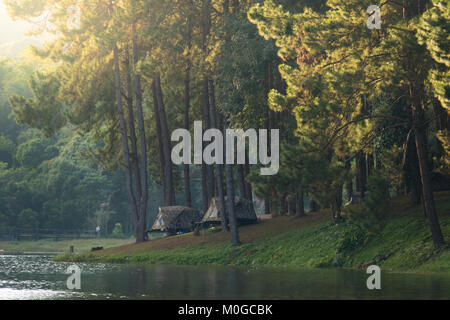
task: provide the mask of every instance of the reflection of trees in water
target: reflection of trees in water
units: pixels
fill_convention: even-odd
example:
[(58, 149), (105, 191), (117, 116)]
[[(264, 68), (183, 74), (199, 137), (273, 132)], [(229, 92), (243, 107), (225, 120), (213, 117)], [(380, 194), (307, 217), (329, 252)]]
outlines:
[(83, 291), (96, 293), (112, 293), (118, 297), (123, 295), (130, 298), (161, 299), (278, 299), (427, 299), (441, 299), (449, 295), (450, 280), (449, 276), (381, 273), (382, 290), (367, 290), (366, 283), (368, 276), (364, 270), (301, 270), (295, 271), (266, 269), (247, 271), (241, 268), (215, 267), (178, 267), (158, 265), (141, 267), (129, 266), (108, 271), (91, 273), (82, 275), (82, 285)]
[(142, 267), (143, 268), (138, 268), (131, 272), (131, 279), (130, 283), (132, 284), (131, 288), (133, 295), (141, 295), (146, 293), (148, 289), (147, 277), (147, 273), (146, 268)]
[(430, 291), (432, 292), (431, 297), (431, 299), (435, 300), (442, 299), (443, 293), (441, 289), (441, 281), (437, 279), (433, 278), (431, 281), (431, 289)]
[(217, 270), (213, 269), (210, 269), (205, 272), (206, 292), (205, 291), (206, 297), (217, 297), (218, 293), (218, 286), (219, 286), (217, 282)]
[(166, 297), (168, 293), (168, 290), (177, 290), (177, 282), (175, 278), (177, 276), (176, 273), (170, 273), (168, 267), (158, 265), (151, 268), (154, 273), (152, 284), (154, 285), (155, 292), (162, 297)]

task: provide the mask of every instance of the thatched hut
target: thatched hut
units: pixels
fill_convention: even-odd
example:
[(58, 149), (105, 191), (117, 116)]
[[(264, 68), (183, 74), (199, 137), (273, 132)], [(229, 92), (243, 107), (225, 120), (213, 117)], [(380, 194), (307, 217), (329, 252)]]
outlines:
[(175, 234), (179, 232), (188, 232), (192, 231), (196, 223), (198, 223), (201, 219), (200, 212), (197, 210), (192, 208), (180, 206), (172, 206), (168, 207), (160, 207), (158, 214), (156, 218), (152, 227), (152, 231), (156, 231), (167, 232), (170, 234)]
[[(252, 202), (243, 198), (235, 197), (234, 202), (234, 208), (238, 224), (242, 225), (245, 224), (251, 224), (257, 222), (257, 216)], [(222, 209), (218, 198), (212, 198), (208, 211), (205, 214), (202, 220), (202, 224), (220, 224), (222, 215)], [(227, 200), (225, 196), (225, 204)]]

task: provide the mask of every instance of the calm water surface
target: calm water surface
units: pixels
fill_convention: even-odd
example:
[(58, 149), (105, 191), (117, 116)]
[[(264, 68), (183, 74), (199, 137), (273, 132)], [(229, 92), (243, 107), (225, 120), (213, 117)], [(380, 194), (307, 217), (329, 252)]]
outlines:
[(0, 299), (119, 299), (180, 299), (184, 300), (195, 299), (304, 299), (450, 299), (450, 274), (421, 275), (382, 273), (382, 289), (377, 291), (369, 291), (366, 286), (367, 275), (364, 271), (308, 269), (294, 271), (265, 269), (250, 270), (226, 267), (211, 267), (141, 266), (94, 264), (77, 264), (81, 269), (81, 290), (72, 291), (67, 289), (66, 283), (68, 276), (65, 272), (70, 264), (52, 262), (49, 256), (14, 256), (0, 255)]

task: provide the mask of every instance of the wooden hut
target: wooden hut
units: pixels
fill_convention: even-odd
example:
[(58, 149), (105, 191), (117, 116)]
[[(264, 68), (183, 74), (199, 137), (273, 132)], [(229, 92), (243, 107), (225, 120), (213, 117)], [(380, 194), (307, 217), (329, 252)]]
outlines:
[[(242, 225), (245, 224), (252, 224), (257, 222), (257, 216), (252, 202), (243, 198), (235, 197), (234, 202), (234, 208), (238, 224)], [(222, 215), (222, 209), (218, 198), (212, 198), (208, 211), (205, 214), (201, 222), (203, 224), (220, 224)], [(225, 196), (225, 204), (227, 200)]]
[(158, 214), (156, 218), (152, 227), (152, 231), (157, 231), (166, 232), (170, 234), (175, 234), (179, 232), (191, 232), (195, 226), (201, 219), (200, 212), (197, 210), (192, 208), (180, 206), (172, 206), (168, 207), (160, 207)]

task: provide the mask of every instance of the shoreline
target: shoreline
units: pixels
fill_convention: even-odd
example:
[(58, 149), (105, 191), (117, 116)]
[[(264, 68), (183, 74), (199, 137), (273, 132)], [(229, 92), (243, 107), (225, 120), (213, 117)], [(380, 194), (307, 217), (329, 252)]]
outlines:
[(31, 255), (48, 256), (57, 256), (65, 253), (63, 252), (13, 252), (15, 251), (9, 252), (5, 251), (1, 253), (0, 252), (0, 256), (7, 256), (26, 255)]
[(153, 240), (148, 242), (109, 248), (98, 252), (56, 256), (54, 261), (74, 262), (155, 265), (161, 264), (182, 266), (230, 266), (292, 268), (339, 268), (357, 270), (365, 270), (368, 265), (378, 265), (382, 270), (403, 273), (450, 273), (450, 253), (448, 241), (450, 237), (450, 192), (436, 194), (439, 205), (439, 214), (443, 232), (447, 243), (439, 249), (434, 248), (428, 224), (424, 218), (420, 206), (412, 207), (408, 204), (409, 199), (405, 197), (394, 199), (390, 205), (389, 214), (382, 231), (375, 233), (368, 232), (357, 223), (348, 218), (341, 222), (336, 223), (330, 219), (330, 211), (326, 209), (315, 213), (310, 213), (304, 218), (297, 219), (289, 216), (260, 221), (254, 225), (244, 226), (239, 229), (242, 245), (234, 248), (229, 242), (229, 235), (218, 231), (207, 230), (205, 237), (188, 234)]

